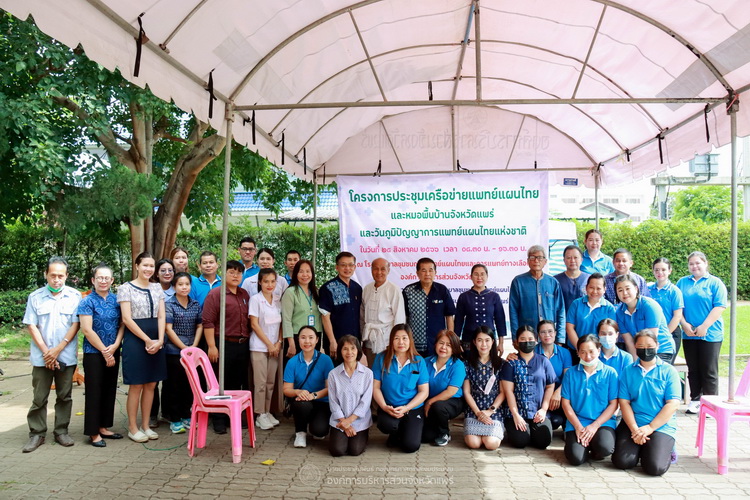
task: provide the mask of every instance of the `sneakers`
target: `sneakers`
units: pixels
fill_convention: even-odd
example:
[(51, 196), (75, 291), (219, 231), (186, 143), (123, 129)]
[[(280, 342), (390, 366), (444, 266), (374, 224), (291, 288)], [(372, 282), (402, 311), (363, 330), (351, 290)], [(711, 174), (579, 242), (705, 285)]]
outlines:
[(295, 434), (294, 447), (297, 448), (305, 448), (307, 444), (306, 436), (306, 432), (298, 432)]
[(670, 464), (676, 464), (678, 461), (678, 455), (676, 451), (676, 450), (673, 449), (671, 452), (670, 459)]
[(267, 414), (263, 413), (265, 414), (260, 414), (258, 418), (256, 419), (256, 423), (260, 428), (264, 430), (268, 430), (273, 429), (274, 425), (273, 424), (268, 418)]
[(445, 446), (450, 442), (451, 438), (450, 434), (445, 434), (435, 439), (434, 443), (438, 446)]
[(132, 441), (140, 443), (148, 442), (149, 438), (148, 437), (142, 430), (139, 430), (135, 433), (128, 432), (128, 436)]
[(686, 412), (688, 414), (698, 414), (700, 410), (701, 405), (699, 400), (695, 401), (690, 401), (690, 402), (687, 407)]
[(270, 413), (266, 413), (267, 420), (274, 426), (276, 426), (280, 425), (280, 421), (279, 421)]
[(171, 422), (170, 425), (170, 429), (173, 434), (179, 434), (187, 432), (181, 420), (176, 422)]
[(191, 419), (189, 418), (185, 418), (187, 419), (182, 419), (182, 421), (181, 422), (183, 427), (187, 430), (189, 430), (191, 427)]
[(155, 440), (159, 438), (159, 435), (154, 431), (149, 428), (150, 429), (141, 429), (141, 432), (150, 440)]

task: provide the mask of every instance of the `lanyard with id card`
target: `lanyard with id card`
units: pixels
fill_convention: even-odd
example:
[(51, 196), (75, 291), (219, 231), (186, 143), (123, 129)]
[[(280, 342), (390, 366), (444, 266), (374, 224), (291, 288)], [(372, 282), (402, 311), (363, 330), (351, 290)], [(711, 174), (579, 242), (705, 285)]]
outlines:
[[(309, 326), (314, 327), (316, 323), (315, 320), (315, 316), (313, 313), (312, 302), (312, 298), (311, 294), (306, 294), (305, 297), (307, 299), (309, 307), (310, 313), (308, 316), (307, 321), (307, 326)], [(299, 293), (300, 289), (298, 286), (297, 290)]]
[(497, 380), (496, 375), (493, 373), (484, 388), (483, 391), (485, 395), (489, 395), (492, 391), (494, 385), (496, 384)]

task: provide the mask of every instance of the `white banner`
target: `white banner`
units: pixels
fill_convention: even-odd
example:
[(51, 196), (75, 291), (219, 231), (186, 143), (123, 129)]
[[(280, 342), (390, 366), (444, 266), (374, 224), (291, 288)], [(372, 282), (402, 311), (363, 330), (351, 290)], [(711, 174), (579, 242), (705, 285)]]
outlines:
[(401, 287), (418, 280), (416, 273), (416, 261), (422, 257), (429, 257), (436, 262), (437, 273), (436, 280), (448, 287), (455, 299), (472, 285), (470, 279), (471, 267), (477, 263), (484, 263), (489, 270), (488, 287), (498, 292), (506, 304), (511, 280), (517, 275), (528, 270), (526, 262), (527, 249), (534, 244), (548, 245), (548, 175), (544, 172), (529, 173), (435, 174), (373, 177), (337, 176), (341, 248), (353, 253), (357, 260), (355, 279), (363, 286), (372, 281), (370, 266), (374, 259), (384, 256), (391, 264), (390, 280)]

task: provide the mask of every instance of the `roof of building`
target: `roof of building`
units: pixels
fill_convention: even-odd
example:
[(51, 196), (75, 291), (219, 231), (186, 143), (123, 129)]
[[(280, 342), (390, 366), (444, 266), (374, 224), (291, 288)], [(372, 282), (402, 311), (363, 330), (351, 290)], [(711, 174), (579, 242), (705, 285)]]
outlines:
[[(230, 212), (234, 213), (243, 212), (268, 212), (267, 208), (263, 205), (262, 200), (257, 192), (235, 192), (233, 201), (230, 205)], [(338, 201), (336, 192), (324, 191), (318, 193), (318, 210), (338, 211)], [(281, 212), (297, 211), (302, 208), (298, 205), (293, 205), (287, 196), (281, 203)]]

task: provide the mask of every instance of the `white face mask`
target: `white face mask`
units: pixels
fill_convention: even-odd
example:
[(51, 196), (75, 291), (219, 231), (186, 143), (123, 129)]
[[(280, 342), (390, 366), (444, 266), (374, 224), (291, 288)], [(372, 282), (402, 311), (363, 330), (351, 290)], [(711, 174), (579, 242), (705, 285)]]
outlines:
[(609, 349), (615, 346), (616, 344), (616, 337), (612, 336), (601, 336), (603, 337), (599, 337), (600, 342), (603, 348)]
[(591, 361), (586, 361), (582, 359), (580, 359), (580, 364), (584, 365), (582, 366), (590, 367), (595, 366), (598, 364), (598, 360), (596, 359), (595, 359)]

